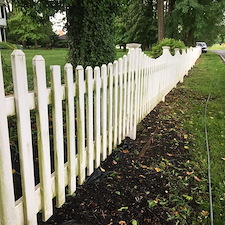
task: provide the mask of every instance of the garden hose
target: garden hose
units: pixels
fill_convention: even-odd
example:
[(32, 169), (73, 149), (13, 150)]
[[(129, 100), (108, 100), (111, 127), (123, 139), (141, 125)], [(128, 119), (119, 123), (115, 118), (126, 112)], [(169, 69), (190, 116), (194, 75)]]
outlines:
[(210, 160), (210, 151), (208, 139), (208, 135), (206, 119), (207, 115), (206, 116), (208, 103), (209, 101), (211, 96), (211, 92), (208, 96), (205, 106), (204, 122), (205, 128), (205, 137), (207, 153), (208, 172), (208, 178), (209, 192), (210, 208), (210, 215), (211, 225), (213, 225), (213, 207), (212, 190), (211, 173)]

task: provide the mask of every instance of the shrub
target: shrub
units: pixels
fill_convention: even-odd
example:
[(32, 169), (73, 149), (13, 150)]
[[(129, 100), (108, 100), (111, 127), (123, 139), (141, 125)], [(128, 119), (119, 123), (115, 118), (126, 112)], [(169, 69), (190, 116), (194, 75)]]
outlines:
[(182, 49), (186, 48), (183, 42), (179, 40), (164, 38), (166, 39), (164, 39), (160, 42), (156, 43), (158, 44), (153, 45), (151, 55), (154, 58), (156, 58), (162, 55), (163, 50), (162, 47), (164, 46), (168, 46), (170, 47), (170, 51), (173, 56), (175, 54), (175, 50), (173, 49), (177, 48)]
[(0, 49), (12, 49), (13, 50), (18, 48), (16, 45), (8, 42), (0, 42)]

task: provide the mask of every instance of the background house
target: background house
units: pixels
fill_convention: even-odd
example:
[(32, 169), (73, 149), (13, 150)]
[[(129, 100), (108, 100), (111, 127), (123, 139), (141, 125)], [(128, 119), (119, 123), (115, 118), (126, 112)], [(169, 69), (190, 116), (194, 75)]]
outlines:
[(6, 25), (6, 9), (5, 5), (4, 0), (0, 0), (0, 42), (6, 42), (6, 31), (5, 33)]

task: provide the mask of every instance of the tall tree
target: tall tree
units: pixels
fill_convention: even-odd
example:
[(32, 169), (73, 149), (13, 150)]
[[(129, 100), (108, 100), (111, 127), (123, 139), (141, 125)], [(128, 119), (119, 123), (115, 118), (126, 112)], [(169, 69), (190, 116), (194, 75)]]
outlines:
[(219, 26), (223, 20), (224, 14), (224, 1), (222, 0), (176, 0), (173, 9), (170, 14), (167, 14), (166, 21), (166, 36), (171, 37), (176, 39), (180, 39), (184, 41), (186, 45), (195, 45), (195, 42), (203, 40), (210, 44), (214, 41), (217, 35), (219, 30)]
[(156, 5), (155, 1), (151, 0), (146, 0), (142, 1), (138, 0), (129, 0), (127, 4), (124, 8), (125, 9), (121, 15), (117, 16), (117, 29), (117, 33), (118, 41), (121, 41), (122, 43), (137, 42), (142, 44), (142, 49), (147, 49), (151, 45), (157, 41), (156, 32), (157, 34), (157, 27), (156, 10), (155, 12)]
[(158, 41), (161, 41), (165, 36), (164, 20), (164, 0), (157, 0), (157, 9), (158, 25)]
[(114, 24), (114, 17), (115, 13), (114, 10), (116, 6), (115, 1), (111, 0), (112, 1), (107, 0), (89, 1), (78, 0), (75, 4), (68, 7), (67, 12), (67, 25), (69, 41), (70, 55), (70, 59), (72, 59), (74, 64), (89, 65), (95, 66), (96, 65), (100, 65), (104, 63), (112, 62), (115, 58), (116, 54), (115, 55)]

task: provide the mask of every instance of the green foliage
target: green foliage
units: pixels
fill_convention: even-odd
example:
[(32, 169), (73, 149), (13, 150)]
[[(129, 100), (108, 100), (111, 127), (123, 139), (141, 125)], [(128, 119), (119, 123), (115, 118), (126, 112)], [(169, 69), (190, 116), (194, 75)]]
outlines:
[(0, 49), (12, 49), (13, 50), (18, 48), (16, 45), (8, 42), (0, 42)]
[(176, 0), (173, 11), (169, 14), (166, 15), (166, 36), (172, 38), (179, 39), (183, 40), (185, 44), (189, 46), (194, 45), (196, 41), (205, 41), (209, 45), (213, 43), (220, 29), (219, 25), (223, 20), (224, 5), (223, 1), (199, 0)]
[(81, 65), (85, 66), (89, 65), (93, 66), (100, 65), (106, 63), (111, 62), (115, 59), (116, 55), (115, 49), (114, 28), (114, 19), (116, 7), (116, 1), (111, 0), (89, 1), (79, 0), (81, 1), (76, 1), (76, 3), (68, 8), (67, 15), (68, 24), (67, 27), (68, 31), (69, 47), (69, 57), (71, 62), (74, 66)]
[(21, 11), (15, 11), (9, 15), (8, 24), (8, 35), (14, 42), (19, 43), (23, 43), (25, 48), (26, 42), (30, 42), (32, 44), (37, 44), (37, 41), (41, 41), (46, 43), (50, 42), (50, 38), (53, 33), (51, 26), (51, 22), (47, 21), (45, 23), (41, 23), (37, 21), (34, 21), (30, 16), (25, 14)]
[(185, 47), (185, 46), (183, 42), (179, 40), (171, 39), (165, 38), (167, 39), (164, 39), (160, 42), (156, 44), (152, 47), (152, 51), (151, 54), (153, 58), (156, 58), (162, 55), (163, 50), (162, 49), (163, 46), (168, 46), (170, 47), (170, 51), (173, 56), (175, 52), (174, 48), (175, 50), (175, 48), (184, 49)]
[(142, 1), (136, 0), (129, 0), (127, 3), (123, 5), (123, 13), (117, 15), (116, 22), (116, 32), (117, 44), (121, 44), (125, 43), (134, 42), (141, 43), (143, 49), (148, 49), (151, 44), (155, 43), (157, 39), (156, 35), (157, 31), (157, 22), (155, 9), (156, 7), (156, 2), (151, 0)]

